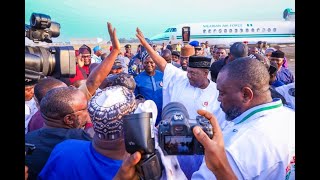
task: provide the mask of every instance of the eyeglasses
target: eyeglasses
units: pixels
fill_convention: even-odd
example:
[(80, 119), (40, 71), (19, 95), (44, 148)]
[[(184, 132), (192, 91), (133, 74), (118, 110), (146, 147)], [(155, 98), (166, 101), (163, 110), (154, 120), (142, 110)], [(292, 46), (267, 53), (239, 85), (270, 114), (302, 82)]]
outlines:
[(197, 77), (201, 74), (198, 72), (191, 71), (187, 69), (187, 74), (188, 74), (194, 77)]
[(89, 55), (82, 55), (82, 58), (91, 58), (91, 56)]
[(188, 57), (180, 56), (180, 60), (188, 60), (190, 58)]
[[(55, 121), (60, 119), (58, 119), (49, 117), (42, 113), (41, 112), (41, 116), (50, 121), (54, 120)], [(65, 116), (69, 114), (74, 114), (81, 111), (87, 111), (87, 107), (84, 109), (83, 109), (69, 113), (68, 112)]]

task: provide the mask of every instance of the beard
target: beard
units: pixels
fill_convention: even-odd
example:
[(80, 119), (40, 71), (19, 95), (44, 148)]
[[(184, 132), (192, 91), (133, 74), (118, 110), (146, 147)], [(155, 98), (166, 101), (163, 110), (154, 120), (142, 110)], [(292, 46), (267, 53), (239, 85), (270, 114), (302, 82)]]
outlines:
[(231, 106), (229, 109), (225, 110), (221, 104), (220, 106), (225, 113), (225, 117), (227, 121), (231, 121), (233, 120), (242, 114), (241, 109), (240, 107), (235, 106)]
[(181, 66), (184, 71), (188, 70), (187, 69), (187, 66)]
[(189, 78), (189, 82), (191, 86), (198, 88), (200, 87), (200, 85), (199, 81), (190, 81), (190, 80)]
[(148, 74), (152, 74), (155, 70), (154, 68), (147, 68), (146, 66), (145, 70)]

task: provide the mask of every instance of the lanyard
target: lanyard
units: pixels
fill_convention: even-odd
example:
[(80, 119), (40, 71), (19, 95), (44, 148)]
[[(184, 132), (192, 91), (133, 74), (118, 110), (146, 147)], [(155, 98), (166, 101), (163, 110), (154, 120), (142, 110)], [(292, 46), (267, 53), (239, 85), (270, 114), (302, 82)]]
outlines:
[(255, 114), (262, 111), (273, 109), (277, 108), (282, 106), (282, 103), (278, 103), (280, 104), (272, 105), (274, 106), (263, 107), (255, 110), (250, 113), (246, 116), (239, 122), (234, 125), (236, 125), (241, 123), (245, 121), (251, 117)]

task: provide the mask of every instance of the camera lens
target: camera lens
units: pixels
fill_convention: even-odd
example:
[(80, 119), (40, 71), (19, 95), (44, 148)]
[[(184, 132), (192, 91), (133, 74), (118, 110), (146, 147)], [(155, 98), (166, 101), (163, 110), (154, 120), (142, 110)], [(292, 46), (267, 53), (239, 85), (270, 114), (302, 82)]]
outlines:
[(55, 78), (66, 77), (73, 77), (76, 73), (76, 69), (75, 54), (74, 50), (72, 46), (58, 47), (53, 46), (48, 48), (37, 46), (33, 47), (29, 46), (25, 46), (25, 69), (37, 72), (41, 72), (45, 76), (54, 76)]
[(171, 102), (169, 103), (163, 108), (162, 113), (162, 119), (167, 119), (171, 117), (172, 117), (172, 116), (174, 112), (178, 112), (182, 114), (185, 118), (189, 119), (189, 115), (187, 111), (187, 110), (184, 105), (178, 102)]
[(58, 37), (60, 34), (60, 24), (55, 22), (51, 22), (50, 31), (51, 29), (51, 37)]
[(51, 55), (47, 49), (43, 47), (38, 47), (40, 46), (34, 47), (26, 46), (25, 49), (25, 68), (31, 70), (38, 72), (42, 72), (45, 76), (50, 75), (51, 75), (54, 70), (55, 66), (55, 60), (53, 55)]
[(51, 25), (51, 17), (47, 15), (38, 13), (32, 13), (32, 14), (30, 18), (30, 25), (34, 28), (38, 29), (42, 29), (49, 28)]

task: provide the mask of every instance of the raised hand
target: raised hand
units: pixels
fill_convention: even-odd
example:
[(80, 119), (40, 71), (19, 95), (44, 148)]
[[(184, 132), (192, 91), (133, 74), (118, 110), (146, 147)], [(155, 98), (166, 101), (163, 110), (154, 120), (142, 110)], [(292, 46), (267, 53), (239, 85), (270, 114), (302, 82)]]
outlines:
[(136, 32), (137, 32), (136, 36), (139, 40), (141, 44), (145, 47), (148, 45), (149, 45), (147, 41), (146, 41), (144, 36), (142, 32), (139, 28), (136, 28)]
[(205, 110), (199, 110), (197, 111), (199, 115), (203, 116), (209, 120), (212, 126), (213, 136), (211, 140), (206, 133), (199, 127), (197, 125), (194, 129), (193, 127), (193, 132), (197, 140), (203, 145), (205, 153), (205, 161), (208, 168), (209, 169), (214, 173), (218, 180), (219, 179), (237, 179), (228, 161), (224, 145), (223, 135), (218, 123), (218, 122), (215, 116), (209, 112)]
[(113, 50), (117, 50), (120, 51), (120, 43), (116, 35), (116, 29), (114, 28), (112, 28), (112, 24), (108, 22), (107, 24), (108, 28), (108, 30), (111, 42), (112, 42), (112, 46)]
[(86, 84), (88, 91), (90, 95), (91, 96), (87, 95), (87, 96), (88, 101), (91, 97), (96, 91), (103, 81), (108, 75), (113, 65), (116, 58), (117, 58), (118, 54), (120, 51), (120, 43), (116, 35), (116, 29), (112, 27), (111, 23), (107, 23), (109, 35), (112, 43), (113, 48), (109, 55), (95, 68), (91, 71), (87, 79)]
[(163, 73), (166, 66), (167, 63), (165, 59), (162, 57), (155, 51), (153, 49), (146, 40), (142, 32), (139, 28), (136, 28), (136, 32), (137, 32), (136, 36), (139, 40), (142, 45), (143, 46), (144, 46), (148, 53), (159, 68)]
[(77, 62), (79, 66), (79, 67), (83, 67), (84, 65), (84, 58), (83, 60), (82, 55), (80, 52), (79, 57), (80, 55), (79, 59), (77, 56)]

